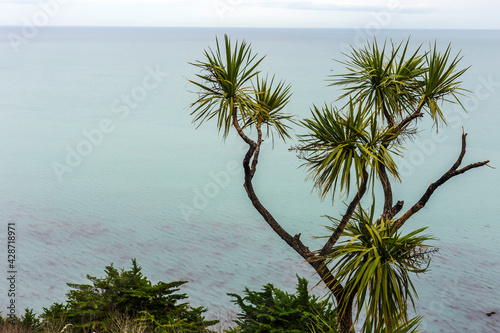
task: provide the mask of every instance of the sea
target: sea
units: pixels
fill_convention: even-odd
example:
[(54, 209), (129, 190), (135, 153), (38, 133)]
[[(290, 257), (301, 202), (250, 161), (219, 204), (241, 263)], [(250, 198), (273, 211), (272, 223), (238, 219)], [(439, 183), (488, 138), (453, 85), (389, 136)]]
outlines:
[[(435, 46), (443, 52), (450, 44), (452, 56), (461, 56), (460, 68), (470, 67), (461, 78), (465, 96), (461, 97), (462, 106), (446, 102), (442, 107), (448, 119), (448, 126), (435, 127), (426, 115), (418, 124), (418, 138), (407, 143), (398, 160), (401, 182), (393, 182), (395, 200), (404, 200), (404, 211), (416, 202), (430, 185), (450, 169), (460, 153), (462, 130), (467, 133), (467, 151), (462, 165), (489, 160), (489, 165), (459, 175), (438, 188), (427, 205), (404, 225), (403, 233), (424, 227), (437, 239), (430, 244), (439, 248), (427, 273), (412, 277), (419, 296), (414, 315), (424, 315), (421, 327), (425, 332), (500, 332), (500, 170), (500, 108), (500, 30), (416, 30), (193, 28), (121, 28), (49, 27), (30, 30), (22, 26), (0, 28), (0, 228), (0, 310), (5, 316), (13, 298), (19, 315), (28, 307), (38, 313), (55, 302), (64, 302), (69, 288), (65, 283), (88, 283), (87, 274), (101, 278), (107, 265), (128, 269), (134, 257), (152, 282), (189, 281), (181, 288), (192, 305), (208, 307), (207, 317), (230, 321), (238, 310), (227, 293), (242, 293), (245, 287), (258, 291), (267, 282), (293, 293), (299, 275), (309, 280), (312, 294), (326, 295), (313, 270), (276, 235), (253, 208), (243, 188), (242, 161), (246, 146), (233, 131), (225, 139), (214, 121), (193, 124), (192, 105), (199, 89), (188, 80), (197, 80), (198, 68), (192, 65), (227, 34), (234, 41), (247, 41), (257, 56), (265, 56), (259, 70), (290, 84), (293, 95), (285, 111), (301, 119), (311, 116), (312, 105), (342, 105), (340, 87), (329, 86), (329, 76), (347, 73), (343, 63), (350, 51), (377, 40), (380, 46), (409, 41), (409, 50), (425, 52)], [(256, 192), (262, 202), (289, 233), (298, 235), (312, 249), (320, 248), (330, 222), (324, 215), (341, 216), (350, 197), (330, 196), (322, 201), (292, 148), (297, 144), (297, 135), (306, 133), (300, 126), (293, 126), (291, 139), (284, 142), (277, 137), (265, 139), (254, 181)], [(9, 230), (11, 248), (16, 260), (8, 256)], [(376, 186), (375, 197), (382, 192)]]

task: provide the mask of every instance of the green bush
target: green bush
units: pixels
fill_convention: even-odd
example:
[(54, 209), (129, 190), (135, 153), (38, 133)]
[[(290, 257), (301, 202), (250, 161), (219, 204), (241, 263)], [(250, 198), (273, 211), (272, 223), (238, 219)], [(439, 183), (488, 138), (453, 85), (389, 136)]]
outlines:
[(306, 279), (298, 277), (298, 282), (296, 294), (290, 294), (280, 290), (271, 284), (264, 285), (261, 292), (255, 291), (251, 291), (246, 287), (244, 292), (246, 296), (242, 297), (233, 293), (227, 294), (235, 298), (232, 302), (236, 304), (240, 307), (241, 311), (236, 321), (237, 327), (233, 332), (237, 332), (254, 333), (276, 333), (281, 332), (294, 333), (298, 333), (315, 331), (336, 333), (336, 310), (330, 302), (319, 300), (316, 296), (308, 294), (308, 283)]
[(39, 331), (41, 328), (41, 324), (40, 320), (35, 313), (33, 309), (26, 308), (24, 313), (18, 321), (21, 326), (31, 331)]
[(111, 330), (114, 318), (120, 316), (136, 319), (137, 324), (148, 330), (160, 332), (178, 332), (185, 329), (191, 332), (210, 332), (205, 328), (215, 324), (219, 321), (206, 321), (203, 314), (207, 310), (203, 307), (192, 308), (188, 303), (178, 303), (187, 298), (186, 294), (177, 293), (180, 286), (186, 283), (185, 281), (176, 281), (168, 283), (160, 282), (154, 285), (141, 273), (141, 269), (134, 258), (130, 271), (116, 269), (112, 264), (105, 268), (106, 277), (98, 278), (87, 275), (92, 284), (79, 284), (67, 283), (73, 289), (67, 293), (68, 299), (66, 304), (56, 303), (45, 309), (41, 317), (48, 321), (59, 321), (73, 324), (76, 331), (84, 331), (107, 332)]
[(40, 320), (35, 313), (33, 309), (26, 308), (24, 314), (24, 315), (13, 317), (14, 318), (9, 317), (3, 318), (0, 311), (0, 332), (15, 331), (28, 331), (33, 332), (40, 331), (42, 326)]

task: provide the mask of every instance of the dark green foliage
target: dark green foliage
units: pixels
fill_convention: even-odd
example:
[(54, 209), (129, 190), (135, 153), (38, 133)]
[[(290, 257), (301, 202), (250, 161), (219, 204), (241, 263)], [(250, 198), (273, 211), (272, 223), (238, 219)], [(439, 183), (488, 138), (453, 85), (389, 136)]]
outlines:
[(44, 308), (43, 318), (55, 320), (62, 319), (74, 325), (76, 330), (107, 331), (112, 323), (113, 317), (120, 316), (139, 319), (137, 322), (157, 331), (169, 332), (175, 329), (187, 329), (191, 332), (207, 332), (206, 326), (216, 325), (217, 321), (206, 321), (202, 313), (208, 311), (204, 307), (193, 308), (187, 303), (178, 303), (189, 296), (178, 293), (180, 286), (186, 283), (185, 281), (176, 281), (168, 283), (160, 282), (154, 285), (141, 273), (141, 269), (134, 258), (130, 271), (116, 269), (112, 264), (105, 268), (106, 277), (100, 278), (86, 276), (93, 284), (79, 284), (67, 283), (72, 289), (67, 293), (68, 299), (66, 304), (55, 303), (49, 308)]
[(44, 312), (43, 313), (40, 317), (44, 320), (51, 319), (64, 319), (69, 309), (67, 304), (59, 303), (54, 303), (48, 308), (43, 308)]
[(2, 317), (1, 312), (0, 313), (0, 332), (8, 331), (15, 332), (13, 331), (21, 332), (19, 331), (36, 332), (42, 330), (42, 325), (40, 320), (35, 313), (33, 309), (26, 308), (24, 314), (19, 317)]
[(242, 313), (238, 314), (238, 320), (236, 320), (238, 327), (242, 332), (249, 333), (259, 332), (274, 333), (280, 332), (297, 333), (316, 331), (337, 333), (336, 314), (336, 310), (331, 303), (319, 300), (315, 295), (309, 295), (307, 286), (308, 284), (307, 279), (298, 277), (298, 282), (296, 294), (290, 294), (274, 287), (273, 284), (266, 284), (263, 288), (261, 292), (245, 289), (246, 296), (242, 297), (236, 294), (228, 294), (236, 299), (232, 301), (241, 308)]
[(19, 324), (23, 327), (31, 331), (39, 331), (41, 328), (41, 324), (40, 320), (34, 312), (34, 311), (35, 310), (26, 308), (25, 311), (24, 315), (19, 319)]
[[(409, 306), (413, 306), (417, 293), (412, 281), (410, 273), (423, 273), (427, 271), (432, 255), (437, 250), (426, 244), (430, 240), (434, 240), (431, 236), (422, 234), (426, 227), (404, 234), (395, 227), (392, 220), (375, 220), (374, 205), (369, 213), (360, 207), (344, 230), (345, 241), (339, 243), (333, 247), (327, 262), (332, 264), (338, 283), (342, 283), (347, 294), (353, 294), (357, 308), (356, 322), (363, 307), (375, 316), (367, 317), (363, 325), (363, 332), (394, 332), (400, 323), (409, 321), (407, 314)], [(337, 219), (331, 219), (335, 223), (339, 223)], [(339, 305), (339, 311), (344, 309)], [(336, 227), (329, 227), (330, 231)]]

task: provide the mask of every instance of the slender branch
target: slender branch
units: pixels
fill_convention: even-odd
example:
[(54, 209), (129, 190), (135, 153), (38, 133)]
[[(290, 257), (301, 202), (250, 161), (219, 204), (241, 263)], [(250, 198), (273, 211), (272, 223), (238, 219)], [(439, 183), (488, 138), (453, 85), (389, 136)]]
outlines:
[[(384, 192), (384, 205), (383, 212), (381, 216), (382, 219), (390, 219), (393, 217), (401, 210), (403, 202), (402, 201), (400, 205), (399, 202), (393, 207), (393, 197), (391, 184), (385, 167), (382, 163), (378, 163), (379, 169), (378, 173)], [(382, 105), (384, 114), (388, 122), (389, 128), (393, 128), (393, 134), (398, 137), (407, 125), (408, 126), (413, 120), (424, 116), (421, 112), (423, 105), (419, 106), (416, 111), (408, 116), (404, 119), (395, 127), (394, 121), (387, 112), (384, 101)], [(389, 141), (383, 145), (387, 148)]]
[(248, 174), (252, 177), (251, 174), (252, 174), (251, 169), (249, 165), (250, 161), (252, 158), (256, 149), (257, 148), (253, 145), (249, 145), (249, 148), (246, 154), (245, 155), (243, 162), (243, 164), (245, 175)]
[(391, 209), (389, 213), (386, 217), (386, 218), (390, 220), (391, 219), (397, 214), (400, 212), (403, 207), (404, 203), (404, 201), (398, 201)]
[(420, 118), (424, 116), (424, 114), (420, 112), (420, 107), (419, 109), (407, 117), (398, 124), (395, 128), (395, 129), (394, 133), (399, 135), (402, 130), (412, 121), (415, 119)]
[(461, 164), (466, 152), (466, 139), (467, 133), (465, 133), (463, 127), (462, 129), (462, 140), (461, 151), (457, 160), (450, 169), (449, 172), (457, 170), (457, 169)]
[(347, 224), (364, 194), (366, 190), (367, 186), (368, 178), (368, 174), (364, 168), (360, 186), (357, 193), (348, 207), (345, 214), (343, 216), (341, 221), (335, 230), (321, 250), (318, 257), (324, 258), (331, 250), (331, 249), (339, 239)]
[(394, 120), (392, 116), (389, 113), (387, 109), (385, 104), (385, 100), (383, 98), (382, 100), (382, 108), (384, 116), (386, 119), (389, 126), (390, 127), (394, 127)]
[[(258, 154), (262, 140), (262, 134), (260, 128), (258, 128), (258, 142), (256, 142), (247, 137), (241, 128), (237, 120), (237, 112), (235, 108), (232, 115), (233, 119), (233, 124), (241, 138), (250, 146), (244, 158), (243, 163), (245, 178), (244, 187), (252, 203), (256, 209), (264, 219), (279, 236), (300, 255), (306, 260), (309, 260), (313, 253), (304, 245), (300, 239), (300, 234), (293, 237), (284, 229), (280, 225), (261, 203), (254, 191), (252, 181), (253, 176), (255, 172), (258, 160)], [(252, 167), (250, 167), (250, 161), (253, 156)]]
[(253, 158), (250, 175), (252, 179), (255, 173), (257, 164), (262, 142), (263, 142), (262, 138), (261, 121), (258, 121), (256, 125), (257, 130), (258, 134), (257, 145), (253, 154)]
[(385, 166), (381, 163), (380, 162), (378, 163), (379, 169), (379, 177), (383, 188), (384, 194), (384, 205), (383, 212), (381, 217), (386, 220), (390, 214), (392, 210), (393, 200), (392, 188), (390, 182)]
[(394, 127), (394, 129), (393, 134), (398, 135), (415, 119), (423, 117), (424, 115), (421, 111), (424, 105), (425, 104), (421, 104), (414, 112), (401, 121), (398, 125)]
[(255, 149), (257, 145), (257, 143), (249, 138), (243, 131), (241, 127), (238, 122), (237, 117), (237, 108), (238, 107), (234, 106), (232, 116), (233, 124), (239, 135), (247, 144), (251, 146)]
[[(383, 212), (380, 218), (377, 223), (380, 223), (380, 219), (392, 219), (402, 209), (404, 202), (399, 200), (393, 207), (393, 196), (391, 184), (385, 166), (379, 162), (379, 176), (384, 192), (384, 205)], [(393, 134), (398, 137), (404, 129), (415, 119), (423, 117), (423, 113), (421, 113), (422, 105), (420, 105), (417, 110), (408, 116), (404, 119), (396, 126), (392, 122)], [(389, 141), (383, 145), (386, 147), (389, 145)]]
[[(263, 140), (262, 139), (261, 124), (259, 123), (257, 124), (258, 132), (258, 138), (257, 142), (254, 141), (247, 136), (242, 129), (237, 119), (237, 108), (234, 106), (232, 115), (233, 125), (237, 131), (240, 137), (249, 145), (249, 149), (246, 154), (243, 161), (243, 165), (245, 170), (245, 174), (249, 174), (251, 179), (255, 173), (257, 162), (258, 164), (258, 156), (260, 151), (260, 147)], [(252, 166), (250, 169), (249, 163), (253, 156)]]
[(399, 218), (394, 222), (398, 229), (414, 214), (423, 208), (426, 204), (436, 189), (447, 181), (453, 177), (464, 173), (469, 170), (483, 166), (489, 164), (489, 160), (481, 162), (472, 163), (458, 170), (458, 168), (461, 164), (466, 152), (466, 138), (467, 134), (463, 131), (462, 138), (462, 146), (461, 151), (457, 160), (449, 170), (435, 182), (430, 185), (425, 192), (418, 202), (417, 202), (407, 211)]
[(321, 278), (321, 279), (327, 287), (332, 293), (336, 299), (338, 304), (342, 301), (343, 293), (344, 289), (337, 279), (335, 279), (330, 270), (326, 265), (326, 262), (324, 258), (320, 258), (316, 255), (307, 260), (309, 263), (315, 270)]

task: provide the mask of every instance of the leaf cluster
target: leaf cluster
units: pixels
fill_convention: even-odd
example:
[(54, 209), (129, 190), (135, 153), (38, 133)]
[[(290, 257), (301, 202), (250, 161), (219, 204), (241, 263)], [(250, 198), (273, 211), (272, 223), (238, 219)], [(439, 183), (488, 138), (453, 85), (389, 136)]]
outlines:
[(411, 114), (418, 111), (423, 111), (429, 114), (437, 126), (447, 123), (441, 109), (442, 101), (459, 102), (458, 96), (463, 94), (466, 90), (460, 87), (461, 82), (459, 78), (467, 69), (458, 69), (458, 65), (461, 59), (460, 53), (452, 58), (450, 44), (443, 53), (439, 51), (436, 43), (426, 52), (421, 53), (421, 45), (413, 52), (409, 51), (409, 38), (406, 43), (394, 44), (392, 41), (388, 47), (386, 42), (381, 49), (376, 40), (364, 47), (359, 49), (353, 47), (350, 54), (345, 54), (347, 61), (341, 62), (346, 68), (349, 73), (330, 76), (333, 85), (343, 86), (344, 93), (339, 99), (347, 97), (361, 102), (371, 109), (373, 113), (391, 125)]
[(341, 63), (346, 67), (347, 73), (330, 76), (331, 85), (341, 86), (344, 91), (339, 100), (348, 99), (342, 107), (333, 107), (326, 105), (321, 108), (314, 105), (311, 109), (312, 116), (299, 122), (308, 134), (299, 135), (298, 157), (304, 160), (303, 164), (323, 199), (330, 192), (335, 193), (339, 184), (341, 193), (349, 194), (350, 185), (354, 184), (359, 185), (363, 174), (362, 170), (370, 170), (371, 182), (382, 173), (388, 172), (395, 180), (400, 180), (397, 165), (393, 159), (394, 155), (401, 155), (402, 148), (401, 144), (405, 139), (413, 137), (416, 132), (413, 126), (416, 120), (426, 114), (430, 115), (436, 126), (447, 123), (442, 108), (443, 102), (460, 102), (458, 96), (467, 91), (461, 88), (459, 78), (467, 69), (457, 69), (461, 59), (459, 55), (451, 57), (451, 46), (447, 47), (443, 53), (439, 51), (436, 44), (427, 52), (422, 53), (420, 46), (413, 52), (409, 52), (409, 40), (405, 43), (385, 45), (380, 49), (376, 41), (360, 49), (352, 48), (351, 54), (345, 54), (347, 60)]
[(358, 186), (364, 170), (370, 169), (372, 177), (377, 174), (382, 164), (394, 177), (398, 177), (397, 169), (391, 155), (399, 153), (399, 146), (386, 144), (392, 140), (393, 135), (391, 131), (380, 129), (376, 119), (364, 105), (351, 100), (346, 108), (340, 109), (326, 105), (321, 109), (315, 106), (312, 110), (312, 118), (305, 119), (301, 122), (302, 126), (308, 130), (308, 134), (298, 136), (302, 145), (299, 150), (299, 157), (305, 161), (303, 165), (309, 172), (309, 176), (314, 180), (314, 187), (319, 189), (322, 199), (331, 191), (335, 192), (339, 183), (341, 191), (349, 192), (353, 178)]
[[(354, 296), (357, 304), (357, 319), (364, 306), (368, 318), (363, 328), (372, 327), (366, 332), (381, 332), (385, 330), (392, 332), (398, 325), (400, 321), (407, 322), (407, 312), (409, 302), (414, 306), (414, 297), (418, 295), (411, 279), (410, 273), (424, 273), (428, 268), (432, 254), (435, 250), (425, 243), (435, 238), (421, 234), (427, 228), (422, 228), (403, 235), (393, 224), (391, 220), (374, 220), (374, 207), (369, 213), (360, 208), (356, 212), (344, 231), (343, 236), (347, 237), (345, 241), (333, 247), (327, 261), (333, 264), (332, 269), (339, 283), (343, 284), (346, 297)], [(345, 310), (340, 307), (339, 311)]]
[(287, 122), (292, 120), (292, 116), (283, 112), (284, 108), (289, 101), (291, 95), (290, 86), (283, 81), (275, 82), (275, 77), (261, 76), (258, 67), (264, 58), (252, 53), (251, 47), (244, 41), (232, 44), (229, 37), (225, 34), (223, 45), (217, 39), (215, 50), (209, 49), (204, 51), (205, 60), (190, 63), (201, 70), (201, 74), (196, 74), (197, 80), (189, 80), (199, 89), (197, 100), (190, 106), (194, 109), (191, 114), (194, 118), (193, 122), (200, 124), (211, 119), (216, 119), (218, 130), (223, 132), (224, 139), (229, 133), (230, 129), (234, 124), (234, 114), (242, 128), (258, 127), (265, 126), (267, 137), (275, 132), (282, 139), (289, 138), (288, 130), (291, 129)]

